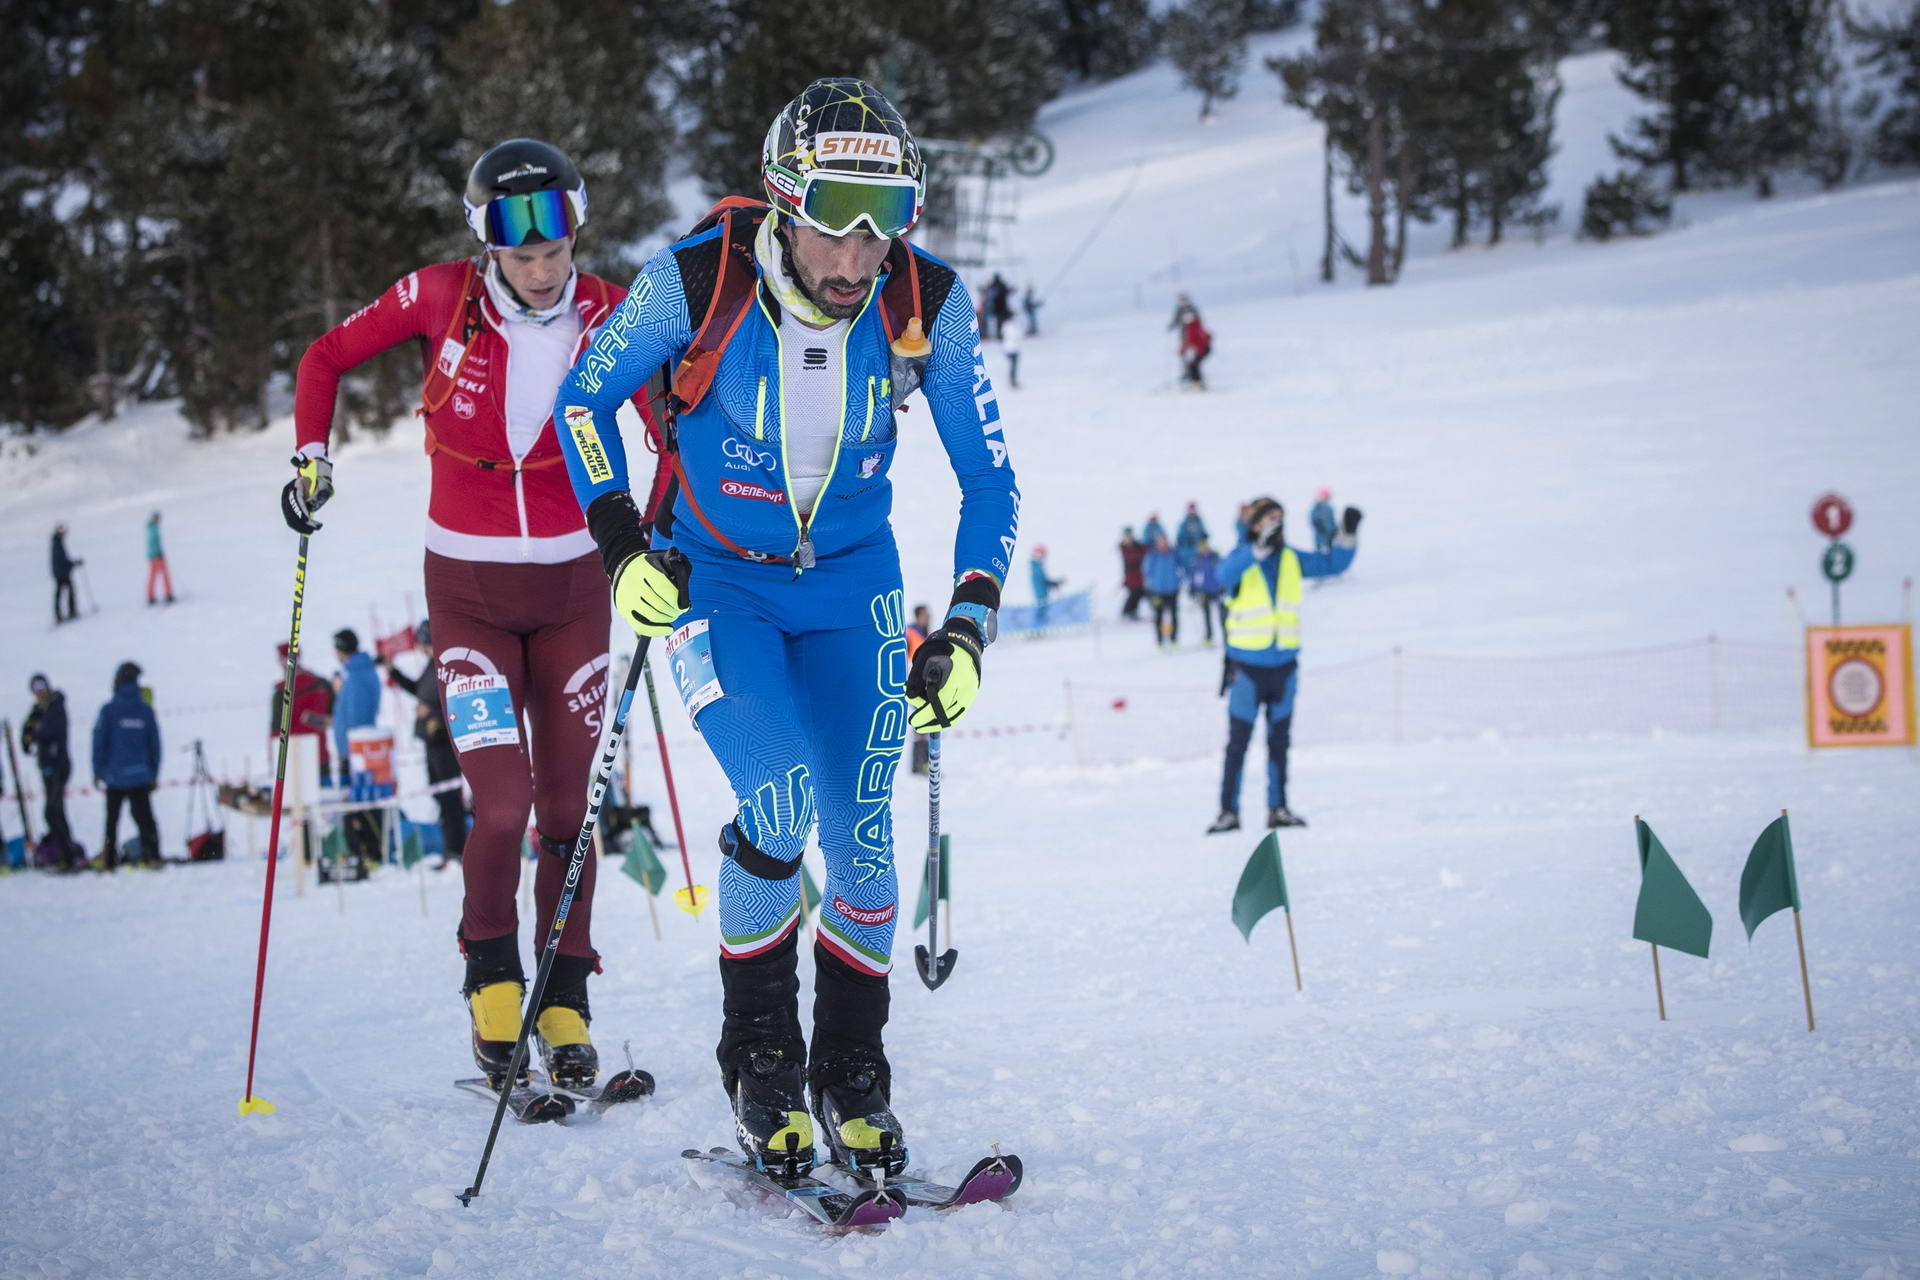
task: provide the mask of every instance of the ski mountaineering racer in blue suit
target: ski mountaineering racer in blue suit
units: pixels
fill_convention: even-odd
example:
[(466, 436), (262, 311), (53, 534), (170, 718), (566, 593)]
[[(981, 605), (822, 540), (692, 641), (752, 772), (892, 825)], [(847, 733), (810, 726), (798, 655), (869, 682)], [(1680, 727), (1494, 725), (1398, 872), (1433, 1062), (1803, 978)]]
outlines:
[[(920, 214), (925, 170), (916, 144), (890, 103), (862, 80), (816, 80), (775, 119), (762, 158), (770, 211), (744, 202), (714, 211), (719, 221), (656, 253), (560, 389), (554, 407), (570, 477), (614, 584), (615, 610), (643, 635), (659, 636), (688, 712), (733, 786), (739, 808), (722, 830), (719, 890), (724, 1017), (718, 1055), (742, 1150), (765, 1166), (803, 1173), (814, 1159), (810, 1106), (837, 1161), (900, 1170), (907, 1159), (882, 1041), (898, 898), (891, 813), (892, 786), (907, 728), (937, 733), (970, 707), (1015, 543), (1019, 497), (968, 294), (949, 267), (900, 239)], [(947, 619), (907, 658), (889, 471), (902, 431), (922, 449), (936, 433), (960, 485), (954, 589)], [(666, 454), (675, 479), (647, 541), (614, 412), (664, 366), (672, 370)], [(827, 869), (816, 951), (816, 999), (811, 1047), (801, 1037), (796, 969), (800, 858), (815, 823)], [(931, 413), (896, 417), (917, 387)]]

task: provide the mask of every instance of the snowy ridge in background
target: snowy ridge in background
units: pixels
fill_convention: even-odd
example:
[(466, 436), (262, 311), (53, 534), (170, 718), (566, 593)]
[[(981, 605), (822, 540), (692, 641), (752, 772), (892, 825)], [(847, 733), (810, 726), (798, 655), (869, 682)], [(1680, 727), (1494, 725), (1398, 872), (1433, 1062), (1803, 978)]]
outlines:
[[(1256, 61), (1299, 34), (1257, 42), (1242, 93), (1205, 129), (1166, 66), (1064, 97), (1041, 116), (1061, 160), (1024, 193), (1020, 249), (1049, 303), (1002, 408), (1025, 500), (1012, 600), (1027, 599), (1023, 548), (1045, 542), (1052, 567), (1113, 611), (1118, 526), (1197, 502), (1221, 542), (1238, 501), (1267, 490), (1284, 499), (1296, 543), (1316, 486), (1368, 511), (1351, 575), (1309, 595), (1292, 802), (1314, 825), (1283, 840), (1307, 991), (1295, 996), (1279, 919), (1240, 942), (1227, 901), (1253, 838), (1200, 836), (1218, 801), (1219, 653), (1194, 643), (1157, 655), (1143, 626), (994, 647), (977, 711), (944, 752), (959, 969), (936, 996), (901, 966), (889, 1043), (917, 1167), (950, 1178), (997, 1139), (1026, 1159), (1029, 1181), (1015, 1199), (834, 1241), (685, 1166), (678, 1151), (728, 1137), (712, 1051), (719, 1006), (713, 927), (665, 909), (656, 944), (636, 885), (601, 867), (593, 1033), (608, 1065), (629, 1037), (659, 1096), (570, 1128), (508, 1129), (475, 1207), (461, 1210), (488, 1112), (448, 1086), (470, 1071), (454, 944), (458, 882), (386, 872), (345, 890), (279, 887), (257, 1089), (280, 1113), (239, 1121), (262, 865), (256, 860), (107, 878), (6, 877), (0, 907), (19, 967), (0, 1021), (21, 1070), (0, 1143), (0, 1273), (90, 1276), (619, 1275), (1888, 1275), (1920, 1267), (1916, 899), (1920, 774), (1909, 751), (1806, 754), (1795, 718), (1789, 583), (1822, 614), (1808, 501), (1834, 487), (1857, 508), (1849, 619), (1897, 619), (1919, 538), (1920, 181), (1759, 203), (1731, 194), (1682, 202), (1680, 228), (1644, 243), (1580, 245), (1564, 229), (1628, 107), (1604, 54), (1569, 60), (1553, 185), (1564, 223), (1545, 240), (1445, 254), (1438, 228), (1418, 232), (1401, 285), (1317, 287), (1319, 138)], [(172, 781), (201, 736), (218, 772), (263, 771), (274, 644), (285, 632), (293, 543), (274, 509), (292, 430), (196, 448), (167, 406), (149, 406), (1, 461), (0, 710), (18, 724), (33, 669), (68, 691), (78, 757), (115, 664), (134, 657), (155, 689)], [(345, 450), (307, 581), (309, 651), (340, 626), (394, 628), (418, 586), (426, 467), (415, 423)], [(1631, 941), (1634, 814), (1649, 820), (1717, 917), (1712, 960), (1667, 963), (1668, 1024), (1655, 1021), (1646, 946)], [(909, 601), (945, 599), (956, 489), (916, 403), (894, 478)], [(1747, 846), (1781, 807), (1792, 810), (1820, 1032), (1803, 1030), (1790, 925), (1776, 918), (1746, 943), (1733, 904)], [(678, 706), (664, 707), (697, 877), (711, 883), (730, 798)], [(43, 558), (52, 523), (67, 521), (102, 612), (53, 632)], [(1191, 291), (1217, 337), (1207, 396), (1171, 395), (1173, 291)], [(1695, 699), (1707, 636), (1760, 656), (1711, 732)], [(181, 605), (145, 607), (140, 526), (159, 507)], [(896, 805), (902, 890), (918, 888), (925, 787), (903, 774)], [(1394, 645), (1431, 693), (1395, 728), (1379, 692)], [(642, 799), (660, 799), (645, 723), (633, 742)], [(159, 808), (169, 848), (183, 837), (176, 789)], [(97, 845), (99, 810), (74, 804), (76, 834)], [(1244, 811), (1262, 808), (1257, 745)]]

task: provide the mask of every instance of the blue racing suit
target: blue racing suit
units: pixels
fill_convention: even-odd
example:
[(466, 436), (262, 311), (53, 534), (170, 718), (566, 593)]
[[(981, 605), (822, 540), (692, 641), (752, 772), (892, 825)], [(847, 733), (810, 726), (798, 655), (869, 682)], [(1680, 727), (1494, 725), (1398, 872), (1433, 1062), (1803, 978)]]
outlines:
[[(890, 797), (907, 725), (905, 619), (888, 475), (903, 422), (911, 435), (925, 417), (896, 418), (900, 403), (918, 387), (961, 488), (954, 575), (983, 574), (1003, 585), (1014, 550), (1019, 498), (969, 296), (957, 277), (926, 325), (932, 354), (912, 360), (892, 354), (878, 303), (884, 271), (840, 340), (844, 342), (841, 427), (832, 461), (808, 519), (791, 494), (777, 301), (763, 283), (721, 356), (708, 393), (677, 421), (683, 475), (667, 536), (656, 530), (653, 546), (677, 546), (691, 561), (690, 606), (666, 641), (666, 653), (689, 714), (734, 787), (738, 813), (723, 831), (718, 901), (724, 961), (770, 953), (794, 933), (802, 907), (795, 871), (815, 824), (827, 868), (819, 930), (821, 946), (861, 975), (888, 974), (898, 905)], [(681, 268), (725, 229), (717, 227), (657, 252), (557, 392), (554, 420), (580, 507), (630, 488), (626, 456), (614, 414), (658, 368), (680, 361), (696, 332)], [(951, 274), (940, 261), (914, 248), (920, 273)], [(746, 558), (714, 536), (707, 523), (747, 555), (791, 557), (790, 564)]]
[[(1353, 539), (1343, 536), (1327, 553), (1299, 551), (1283, 546), (1270, 555), (1258, 558), (1250, 542), (1242, 541), (1221, 563), (1219, 577), (1229, 594), (1225, 655), (1228, 675), (1223, 688), (1229, 699), (1229, 730), (1221, 786), (1221, 810), (1238, 812), (1244, 760), (1261, 707), (1265, 706), (1268, 726), (1267, 804), (1271, 808), (1286, 806), (1287, 763), (1300, 648), (1298, 626), (1274, 625), (1263, 632), (1237, 624), (1246, 596), (1264, 584), (1264, 599), (1298, 618), (1297, 580), (1337, 575), (1348, 567), (1357, 551)], [(1289, 577), (1295, 581), (1291, 596), (1282, 586)]]

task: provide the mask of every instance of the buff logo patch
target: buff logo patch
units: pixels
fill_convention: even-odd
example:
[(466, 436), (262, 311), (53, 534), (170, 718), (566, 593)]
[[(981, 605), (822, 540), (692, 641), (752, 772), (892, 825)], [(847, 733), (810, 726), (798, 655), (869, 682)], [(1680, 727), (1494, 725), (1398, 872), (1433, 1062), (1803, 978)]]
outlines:
[(613, 471), (594, 422), (591, 408), (569, 405), (564, 410), (564, 419), (580, 454), (589, 482), (596, 485), (613, 479)]

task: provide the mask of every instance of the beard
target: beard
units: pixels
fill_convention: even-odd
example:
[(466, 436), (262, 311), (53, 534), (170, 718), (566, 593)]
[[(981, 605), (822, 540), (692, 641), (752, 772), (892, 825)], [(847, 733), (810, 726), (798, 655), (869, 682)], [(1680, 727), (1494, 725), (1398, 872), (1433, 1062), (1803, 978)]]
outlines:
[[(857, 315), (864, 305), (872, 283), (871, 277), (865, 280), (853, 280), (838, 276), (821, 277), (810, 275), (797, 260), (790, 242), (784, 242), (781, 258), (786, 273), (804, 296), (823, 314), (836, 321), (849, 319)], [(825, 292), (828, 287), (857, 292), (859, 296), (850, 303), (837, 303), (830, 300)]]

